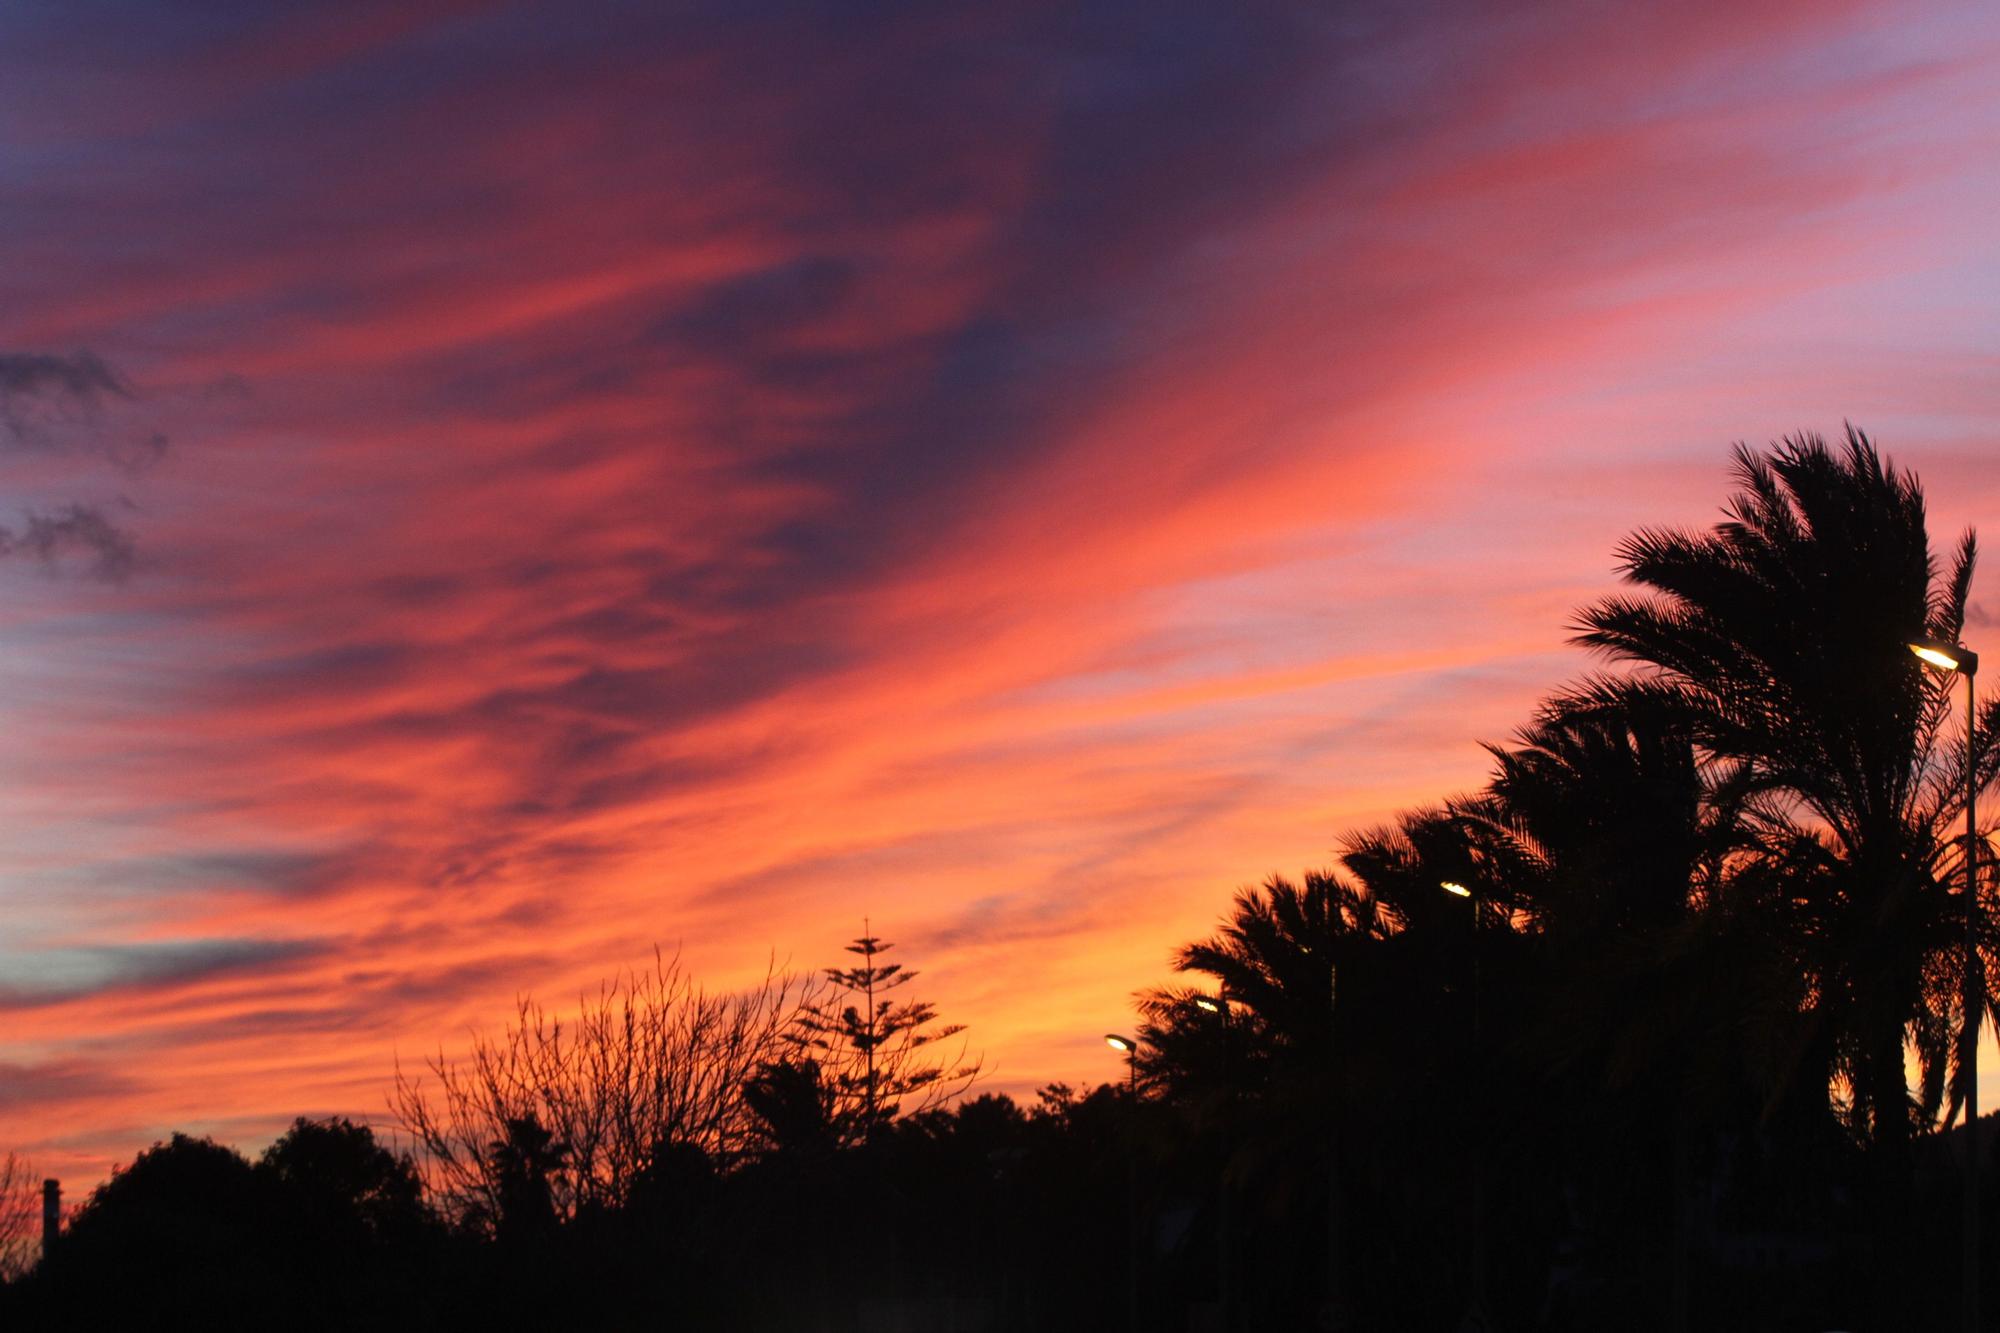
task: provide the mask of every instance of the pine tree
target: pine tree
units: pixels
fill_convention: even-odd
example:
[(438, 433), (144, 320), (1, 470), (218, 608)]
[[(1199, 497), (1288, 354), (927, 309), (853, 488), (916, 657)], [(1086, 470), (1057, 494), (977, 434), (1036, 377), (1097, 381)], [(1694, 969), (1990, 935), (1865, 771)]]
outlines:
[(865, 1141), (901, 1114), (914, 1114), (933, 1108), (964, 1090), (978, 1076), (979, 1061), (964, 1062), (963, 1044), (954, 1058), (926, 1049), (964, 1032), (964, 1024), (938, 1025), (933, 1003), (894, 996), (918, 974), (881, 958), (894, 946), (873, 935), (864, 919), (864, 934), (846, 947), (861, 960), (857, 966), (825, 969), (838, 994), (831, 1002), (807, 1006), (798, 1023), (798, 1040), (826, 1077), (837, 1106), (836, 1119), (843, 1141)]

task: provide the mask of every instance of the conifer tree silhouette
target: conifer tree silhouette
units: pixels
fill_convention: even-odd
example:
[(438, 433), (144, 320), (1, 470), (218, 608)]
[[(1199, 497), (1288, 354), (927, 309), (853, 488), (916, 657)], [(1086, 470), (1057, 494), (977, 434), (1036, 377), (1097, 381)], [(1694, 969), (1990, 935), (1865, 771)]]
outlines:
[(826, 969), (825, 975), (839, 993), (830, 1001), (805, 1006), (797, 1023), (797, 1039), (829, 1083), (837, 1107), (836, 1120), (844, 1141), (866, 1141), (901, 1114), (914, 1114), (935, 1107), (969, 1086), (979, 1073), (980, 1061), (965, 1062), (962, 1044), (956, 1056), (947, 1058), (927, 1049), (964, 1032), (964, 1024), (937, 1025), (936, 1007), (929, 1001), (906, 999), (893, 995), (918, 975), (901, 964), (880, 961), (893, 945), (873, 935), (869, 922), (864, 918), (864, 933), (845, 948), (861, 960), (855, 967)]

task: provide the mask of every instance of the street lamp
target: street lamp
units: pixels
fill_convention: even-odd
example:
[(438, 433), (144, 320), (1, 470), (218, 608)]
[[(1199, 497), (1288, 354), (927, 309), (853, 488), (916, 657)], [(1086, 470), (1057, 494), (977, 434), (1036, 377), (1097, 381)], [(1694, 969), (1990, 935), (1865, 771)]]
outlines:
[(1963, 1205), (1962, 1322), (1967, 1333), (1979, 1330), (1979, 1269), (1977, 1045), (1982, 1000), (1975, 983), (1977, 941), (1976, 910), (1978, 845), (1975, 815), (1977, 780), (1973, 761), (1976, 720), (1975, 678), (1978, 666), (1978, 654), (1960, 644), (1927, 638), (1908, 641), (1906, 647), (1929, 666), (1963, 675), (1967, 686), (1966, 805), (1964, 917), (1965, 947), (1963, 1001), (1969, 1030), (1966, 1039), (1966, 1162)]
[(1127, 1057), (1128, 1071), (1128, 1089), (1136, 1095), (1136, 1061), (1138, 1042), (1134, 1039), (1117, 1034), (1106, 1034), (1104, 1039), (1107, 1046), (1122, 1053)]

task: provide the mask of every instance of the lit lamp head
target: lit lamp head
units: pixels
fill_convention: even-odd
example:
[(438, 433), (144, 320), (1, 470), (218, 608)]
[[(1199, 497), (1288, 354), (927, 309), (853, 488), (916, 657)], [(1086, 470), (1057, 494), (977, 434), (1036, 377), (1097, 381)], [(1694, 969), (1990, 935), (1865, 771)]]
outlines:
[(1224, 1006), (1223, 1002), (1213, 997), (1203, 995), (1194, 998), (1193, 1003), (1196, 1008), (1206, 1013), (1219, 1014), (1223, 1012)]
[(1961, 645), (1927, 638), (1909, 641), (1906, 645), (1913, 654), (1926, 663), (1939, 669), (1971, 675), (1977, 673), (1978, 655)]
[(1440, 887), (1445, 891), (1455, 896), (1468, 898), (1472, 896), (1472, 892), (1470, 888), (1460, 882), (1449, 880), (1440, 881)]
[(1113, 1049), (1129, 1055), (1136, 1051), (1137, 1044), (1133, 1039), (1116, 1034), (1107, 1034), (1104, 1039), (1107, 1045)]

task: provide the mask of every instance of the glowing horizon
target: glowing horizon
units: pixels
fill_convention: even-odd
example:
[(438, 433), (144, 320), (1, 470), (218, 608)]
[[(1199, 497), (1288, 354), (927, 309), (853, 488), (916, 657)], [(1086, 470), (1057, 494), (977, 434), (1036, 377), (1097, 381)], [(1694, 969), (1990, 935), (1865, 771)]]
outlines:
[[(2000, 526), (1991, 219), (2000, 200), (2000, 17), (1972, 4), (1560, 6), (1500, 20), (1473, 6), (1132, 17), (1125, 7), (690, 8), (673, 19), (441, 1), (183, 17), (136, 4), (2, 14), (0, 428), (15, 534), (39, 511), (54, 564), (0, 562), (0, 895), (0, 1140), (78, 1187), (175, 1128), (254, 1145), (299, 1113), (380, 1116), (392, 1068), (504, 1019), (522, 990), (552, 1001), (671, 948), (705, 984), (833, 964), (867, 915), (1007, 1090), (1123, 1077), (1103, 1037), (1243, 884), (1330, 863), (1341, 836), (1475, 785), (1538, 697), (1588, 666), (1566, 640), (1572, 611), (1612, 587), (1615, 542), (1642, 525), (1706, 525), (1727, 493), (1727, 446), (1855, 422), (1926, 482), (1935, 541)], [(1967, 646), (1993, 636), (1987, 574)]]

